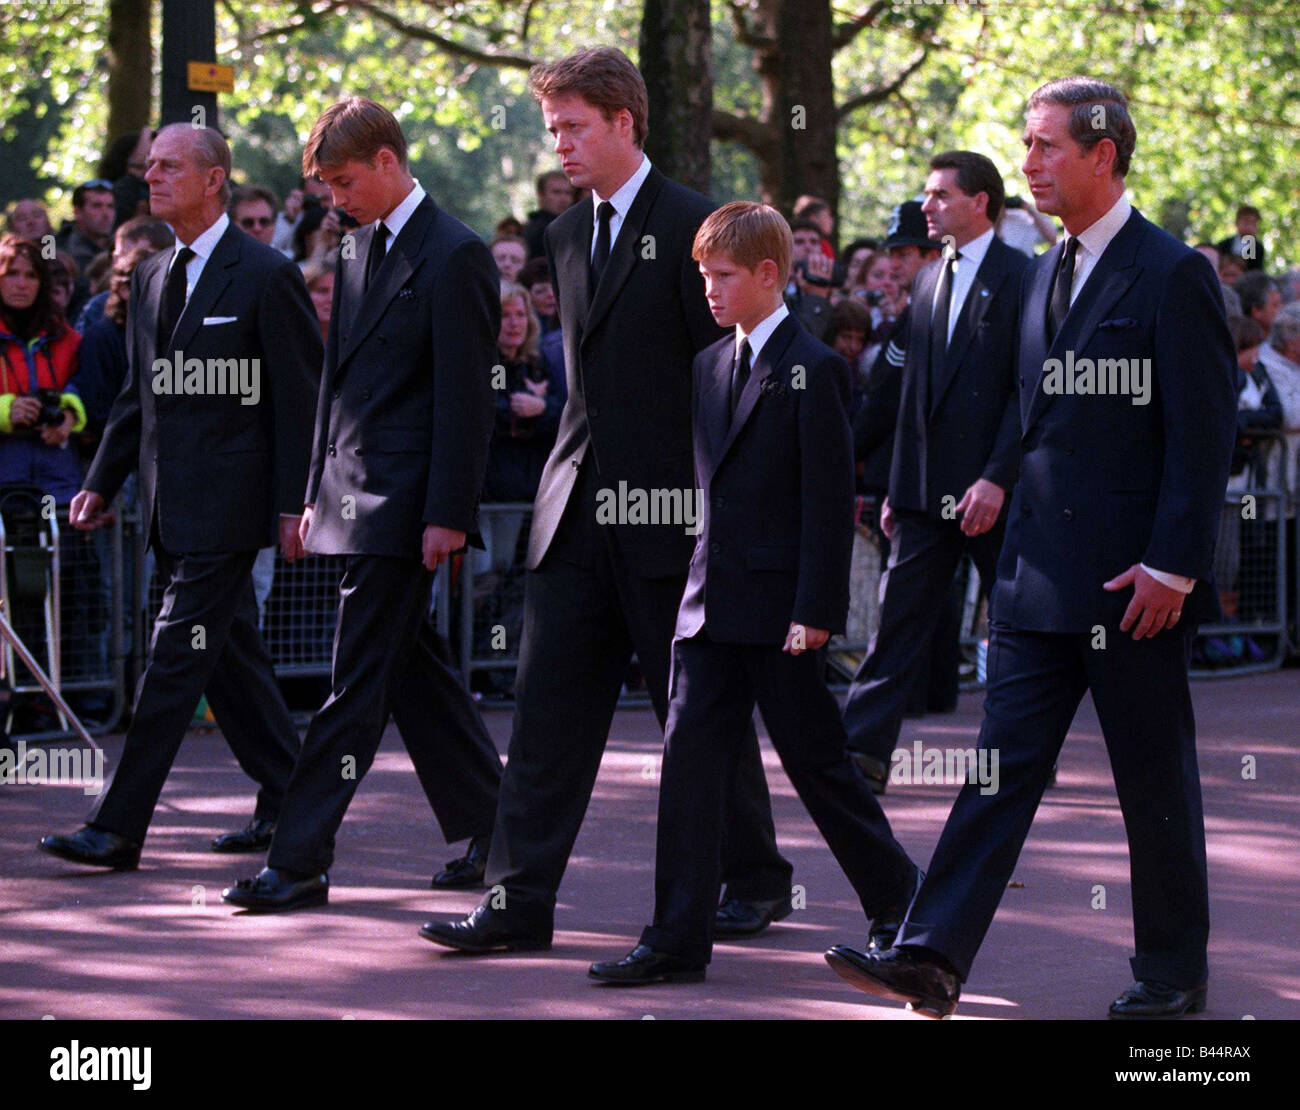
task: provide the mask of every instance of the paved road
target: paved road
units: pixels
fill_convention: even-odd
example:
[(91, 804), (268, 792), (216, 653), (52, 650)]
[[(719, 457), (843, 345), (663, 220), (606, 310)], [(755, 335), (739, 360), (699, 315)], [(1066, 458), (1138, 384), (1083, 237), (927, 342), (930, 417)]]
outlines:
[[(428, 875), (454, 853), (441, 843), (396, 732), (390, 731), (341, 831), (329, 907), (270, 917), (235, 916), (219, 899), (221, 887), (258, 869), (260, 859), (217, 856), (206, 849), (212, 834), (244, 823), (252, 793), (218, 734), (199, 730), (187, 741), (163, 797), (138, 873), (102, 874), (65, 865), (34, 850), (40, 834), (75, 829), (89, 806), (79, 789), (67, 786), (0, 786), (0, 1017), (294, 1017), (887, 1018), (921, 1022), (894, 1003), (877, 1003), (840, 982), (820, 957), (830, 943), (865, 941), (865, 928), (850, 888), (804, 812), (769, 746), (765, 750), (781, 843), (792, 859), (805, 906), (759, 941), (718, 946), (705, 984), (622, 991), (590, 985), (584, 975), (589, 961), (621, 955), (632, 945), (650, 909), (659, 736), (648, 710), (619, 713), (587, 819), (561, 893), (555, 949), (549, 953), (476, 959), (444, 953), (416, 936), (423, 920), (470, 910), (478, 895), (431, 892)], [(1290, 670), (1259, 677), (1203, 682), (1194, 685), (1206, 806), (1212, 901), (1210, 1018), (1300, 1016), (1300, 673)], [(965, 993), (958, 1019), (1098, 1018), (1130, 978), (1131, 927), (1126, 847), (1095, 714), (1086, 702), (1062, 756), (1059, 788), (1049, 792)], [(922, 862), (932, 851), (956, 788), (942, 785), (891, 786), (885, 807), (903, 844)], [(906, 723), (902, 742), (931, 748), (972, 746), (980, 717), (981, 697), (964, 694), (957, 714)], [(488, 726), (504, 751), (510, 714), (492, 710)], [(122, 741), (113, 737), (107, 745), (111, 768)]]

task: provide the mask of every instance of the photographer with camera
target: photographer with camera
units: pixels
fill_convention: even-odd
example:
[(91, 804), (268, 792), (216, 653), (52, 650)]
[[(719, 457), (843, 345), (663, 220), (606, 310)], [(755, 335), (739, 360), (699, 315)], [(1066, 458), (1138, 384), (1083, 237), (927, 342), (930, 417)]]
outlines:
[(792, 269), (785, 293), (785, 304), (815, 338), (822, 338), (829, 320), (831, 307), (829, 298), (834, 285), (834, 260), (821, 251), (822, 232), (819, 226), (810, 219), (795, 219), (791, 224), (794, 242)]

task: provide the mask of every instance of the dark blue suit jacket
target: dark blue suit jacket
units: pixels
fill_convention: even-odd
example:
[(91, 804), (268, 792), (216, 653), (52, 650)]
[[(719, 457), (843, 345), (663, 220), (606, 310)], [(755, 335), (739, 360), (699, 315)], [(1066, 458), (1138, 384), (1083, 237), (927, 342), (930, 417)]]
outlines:
[(932, 328), (930, 313), (943, 263), (930, 263), (919, 272), (913, 286), (916, 309), (909, 328), (888, 489), (891, 508), (941, 516), (945, 494), (959, 501), (968, 487), (982, 476), (1009, 493), (1016, 481), (1019, 458), (1019, 419), (1015, 364), (1020, 281), (1029, 259), (994, 236), (965, 298), (947, 350), (937, 391), (930, 390), (929, 357)]
[[(1206, 260), (1134, 211), (1098, 261), (1051, 345), (1045, 336), (1049, 291), (1062, 244), (1029, 263), (1022, 288), (1018, 362), (1022, 457), (992, 601), (992, 618), (1023, 630), (1068, 633), (1088, 632), (1098, 623), (1114, 630), (1132, 596), (1131, 588), (1108, 594), (1101, 585), (1135, 563), (1198, 579), (1182, 615), (1189, 624), (1215, 618), (1220, 610), (1210, 574), (1235, 432), (1235, 357), (1215, 274)], [(1073, 360), (1149, 360), (1149, 403), (1134, 405), (1132, 396), (1053, 393), (1045, 389), (1045, 362)]]
[(828, 347), (812, 337), (797, 319), (790, 315), (778, 325), (759, 352), (733, 418), (729, 404), (735, 342), (733, 332), (695, 357), (693, 419), (695, 472), (703, 509), (675, 634), (687, 638), (705, 628), (714, 642), (783, 645), (791, 621), (836, 633), (844, 630), (848, 607), (854, 495), (851, 433), (848, 425), (849, 367)]

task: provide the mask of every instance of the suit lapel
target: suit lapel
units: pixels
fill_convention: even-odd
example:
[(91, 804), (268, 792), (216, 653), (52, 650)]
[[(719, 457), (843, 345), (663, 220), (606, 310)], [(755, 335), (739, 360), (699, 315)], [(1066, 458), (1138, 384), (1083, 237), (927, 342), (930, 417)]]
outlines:
[(707, 379), (702, 385), (701, 419), (705, 422), (704, 432), (707, 438), (710, 465), (713, 469), (720, 459), (731, 419), (730, 406), (730, 385), (732, 369), (735, 357), (735, 341), (734, 332), (722, 345)]
[[(421, 245), (437, 211), (434, 202), (426, 195), (413, 212), (389, 248), (370, 287), (361, 294), (349, 332), (348, 342), (340, 351), (339, 366), (340, 370), (382, 318), (387, 307), (422, 262)], [(358, 235), (358, 259), (351, 260), (354, 268), (359, 266), (362, 272), (361, 285), (364, 286), (365, 260), (374, 232), (372, 225), (363, 247)], [(350, 284), (354, 293), (356, 282), (354, 278)]]
[[(727, 432), (714, 464), (714, 472), (724, 458), (753, 412), (761, 393), (763, 383), (773, 372), (796, 335), (798, 324), (793, 315), (788, 315), (778, 326), (766, 341), (752, 365), (750, 377), (742, 392), (735, 412), (730, 420)], [(730, 370), (728, 365), (727, 393), (723, 409), (724, 413), (729, 410)]]
[(918, 392), (923, 414), (930, 409), (929, 354), (932, 337), (935, 333), (936, 323), (934, 319), (934, 300), (939, 276), (942, 271), (942, 262), (928, 264), (918, 273), (914, 282), (915, 288), (914, 306), (916, 311), (923, 314), (918, 322), (923, 323), (924, 327), (915, 331), (919, 341), (924, 336), (924, 341), (918, 343)]
[[(166, 264), (158, 264), (141, 290), (139, 318), (135, 324), (138, 343), (142, 343), (148, 356), (141, 361), (141, 367), (151, 367), (155, 358), (164, 353), (157, 350), (156, 336), (167, 269)], [(134, 314), (136, 310), (134, 299), (128, 306), (128, 314)]]
[[(1044, 361), (1054, 358), (1064, 361), (1064, 352), (1071, 349), (1079, 356), (1101, 321), (1141, 274), (1141, 267), (1137, 265), (1138, 247), (1145, 234), (1145, 220), (1134, 208), (1128, 220), (1107, 246), (1074, 302)], [(1054, 398), (1055, 394), (1047, 394), (1042, 388), (1043, 367), (1041, 363), (1038, 367), (1037, 385), (1031, 398), (1024, 426), (1026, 430), (1039, 418)], [(1046, 293), (1042, 298), (1044, 315), (1046, 310)]]
[[(609, 310), (632, 271), (640, 249), (643, 229), (654, 200), (660, 189), (663, 179), (662, 174), (652, 167), (624, 217), (617, 237), (612, 245), (609, 259), (602, 274), (586, 317), (584, 332), (590, 334)], [(591, 227), (588, 223), (588, 245), (590, 245)], [(586, 284), (586, 276), (584, 272), (584, 288)]]
[[(590, 200), (582, 202), (584, 218), (574, 224), (569, 233), (563, 236), (553, 236), (554, 250), (554, 262), (557, 278), (564, 283), (561, 291), (563, 315), (580, 323), (586, 320), (590, 307), (589, 277), (593, 224)], [(567, 302), (572, 300), (572, 316)]]
[(232, 223), (218, 241), (211, 255), (205, 263), (198, 282), (178, 320), (172, 336), (163, 355), (176, 350), (183, 350), (198, 330), (204, 317), (209, 313), (231, 280), (230, 269), (238, 265), (240, 254), (242, 232)]
[(942, 367), (940, 385), (936, 395), (930, 399), (929, 413), (934, 414), (955, 377), (964, 355), (993, 299), (1006, 277), (995, 251), (996, 237), (989, 247), (963, 303)]

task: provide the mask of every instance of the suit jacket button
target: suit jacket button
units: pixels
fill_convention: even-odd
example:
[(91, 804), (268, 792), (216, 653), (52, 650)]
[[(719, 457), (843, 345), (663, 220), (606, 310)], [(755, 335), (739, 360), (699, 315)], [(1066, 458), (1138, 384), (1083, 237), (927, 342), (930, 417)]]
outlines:
[(1064, 518), (1068, 521), (1073, 519), (1074, 515), (1073, 510), (1067, 507), (1063, 512)]
[(720, 552), (721, 547), (720, 543), (716, 542), (712, 542), (710, 545), (710, 552), (715, 554)]
[(331, 444), (328, 448), (328, 454), (331, 456), (336, 456), (337, 452), (335, 446)]
[(371, 391), (365, 389), (362, 393), (362, 400), (368, 400), (372, 397)]
[(598, 416), (598, 409), (594, 406), (590, 406), (587, 411), (589, 416), (594, 418)]
[(722, 509), (725, 505), (725, 497), (721, 496), (715, 497), (715, 508)]
[(1030, 516), (1031, 512), (1030, 507), (1026, 505), (1027, 506), (1022, 506), (1022, 517), (1026, 518)]
[(332, 395), (333, 399), (338, 400), (341, 396), (341, 391), (337, 389), (334, 390)]
[(354, 450), (355, 455), (362, 456), (362, 448), (356, 447)]
[(973, 390), (972, 392), (972, 396), (974, 397), (978, 397), (979, 395), (979, 391), (977, 390)]
[(1064, 447), (1064, 452), (1067, 456), (1071, 456), (1074, 454), (1074, 450), (1072, 446), (1068, 445)]

